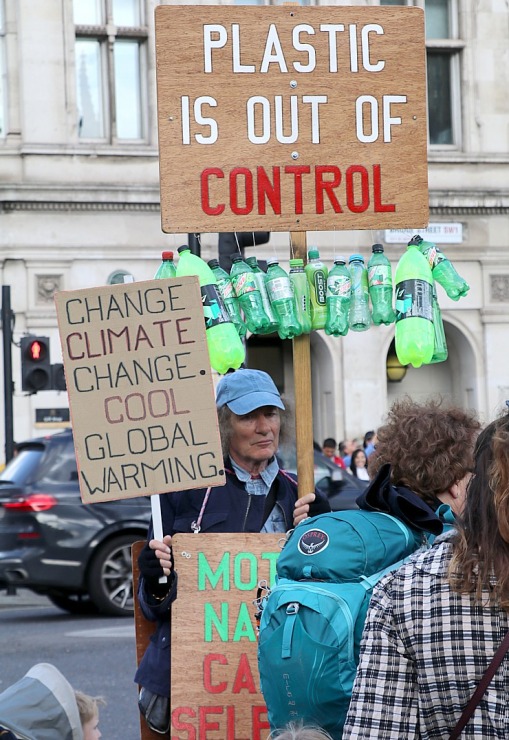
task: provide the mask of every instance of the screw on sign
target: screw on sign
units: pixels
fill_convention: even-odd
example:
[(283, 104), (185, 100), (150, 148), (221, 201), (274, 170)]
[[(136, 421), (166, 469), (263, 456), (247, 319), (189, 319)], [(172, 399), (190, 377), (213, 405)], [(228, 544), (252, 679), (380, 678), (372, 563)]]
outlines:
[(31, 393), (36, 393), (43, 390), (50, 390), (52, 386), (51, 379), (51, 370), (49, 344), (49, 338), (37, 336), (26, 336), (21, 338), (20, 344), (21, 352), (22, 390)]

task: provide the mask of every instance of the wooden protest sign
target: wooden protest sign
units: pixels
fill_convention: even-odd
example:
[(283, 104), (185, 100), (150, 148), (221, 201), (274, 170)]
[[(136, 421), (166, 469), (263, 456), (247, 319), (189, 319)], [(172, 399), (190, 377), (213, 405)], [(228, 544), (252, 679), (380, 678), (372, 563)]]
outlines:
[(266, 580), (270, 585), (274, 581), (277, 559), (284, 535), (235, 533), (231, 534), (176, 534), (172, 542), (176, 569), (179, 575), (178, 596), (172, 607), (172, 680), (171, 684), (172, 716), (170, 735), (174, 740), (192, 737), (204, 737), (221, 740), (265, 740), (269, 733), (265, 704), (259, 689), (254, 601), (259, 581)]
[(426, 75), (423, 8), (380, 6), (274, 6), (157, 6), (156, 11), (156, 44), (162, 227), (164, 232), (285, 231), (372, 229), (425, 226), (428, 221)]
[(224, 484), (223, 462), (198, 278), (193, 276), (104, 286), (58, 293), (55, 297), (78, 467), (81, 498), (86, 503), (91, 503)]

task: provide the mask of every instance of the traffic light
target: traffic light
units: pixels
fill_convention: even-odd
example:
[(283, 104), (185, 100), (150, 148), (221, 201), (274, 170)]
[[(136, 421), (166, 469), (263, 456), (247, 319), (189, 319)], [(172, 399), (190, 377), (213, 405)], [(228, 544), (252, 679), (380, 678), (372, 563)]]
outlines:
[(22, 390), (33, 394), (43, 390), (50, 390), (52, 386), (49, 337), (45, 337), (29, 335), (22, 337), (20, 342), (21, 352)]
[(266, 243), (270, 240), (270, 232), (256, 232), (227, 232), (219, 233), (218, 255), (220, 266), (224, 269), (229, 272), (232, 264), (231, 259), (231, 255), (241, 253), (244, 257), (244, 249)]
[(51, 389), (54, 390), (65, 391), (67, 388), (66, 384), (66, 380), (64, 371), (64, 367), (62, 363), (51, 364)]

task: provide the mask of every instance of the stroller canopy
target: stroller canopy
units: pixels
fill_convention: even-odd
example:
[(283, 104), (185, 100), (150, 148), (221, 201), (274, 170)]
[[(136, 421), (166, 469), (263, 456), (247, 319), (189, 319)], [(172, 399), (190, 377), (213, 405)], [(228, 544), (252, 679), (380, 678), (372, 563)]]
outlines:
[(34, 666), (17, 682), (0, 694), (0, 729), (10, 730), (18, 740), (83, 740), (83, 734), (77, 705), (73, 688), (56, 667), (50, 664), (42, 663)]

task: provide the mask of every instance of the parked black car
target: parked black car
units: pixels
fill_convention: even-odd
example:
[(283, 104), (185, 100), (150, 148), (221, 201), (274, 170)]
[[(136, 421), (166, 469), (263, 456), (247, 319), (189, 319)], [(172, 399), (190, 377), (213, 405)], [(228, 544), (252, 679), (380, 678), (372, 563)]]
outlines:
[[(131, 544), (137, 540), (145, 540), (151, 513), (150, 501), (146, 496), (105, 503), (83, 504), (80, 497), (76, 460), (72, 432), (67, 431), (17, 444), (17, 453), (0, 475), (0, 588), (24, 587), (45, 595), (57, 606), (69, 612), (78, 614), (98, 612), (111, 615), (133, 615)], [(355, 500), (366, 486), (363, 482), (339, 468), (320, 452), (314, 450), (315, 485), (328, 496), (333, 509), (356, 508)], [(282, 460), (284, 468), (296, 472), (295, 452), (285, 454)]]
[(87, 613), (100, 612), (111, 615), (133, 615), (132, 569), (130, 548), (134, 541), (146, 538), (151, 512), (150, 501), (145, 497), (86, 505), (81, 502), (72, 432), (67, 430), (61, 433), (17, 444), (18, 453), (0, 474), (0, 588), (12, 586), (26, 587), (38, 593), (47, 595), (54, 604), (70, 613)]

